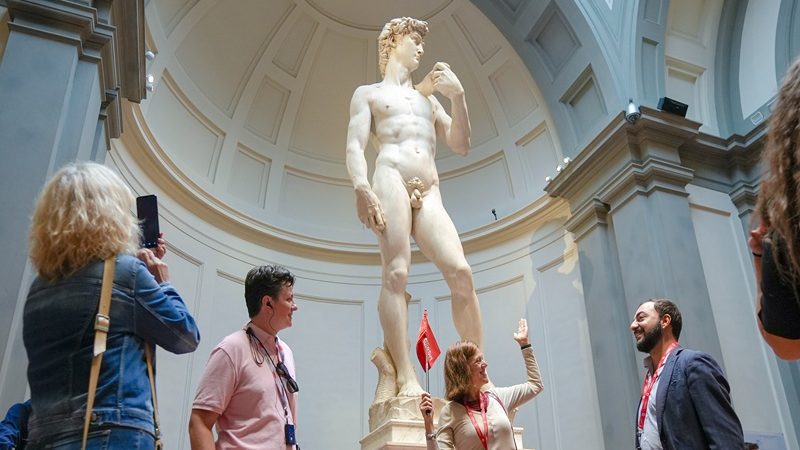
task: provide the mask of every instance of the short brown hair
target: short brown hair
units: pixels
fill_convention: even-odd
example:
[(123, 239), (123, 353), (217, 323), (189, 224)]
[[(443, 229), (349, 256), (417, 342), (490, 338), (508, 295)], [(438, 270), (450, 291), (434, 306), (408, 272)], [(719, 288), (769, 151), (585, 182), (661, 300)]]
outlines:
[(479, 351), (478, 345), (470, 341), (460, 341), (453, 345), (447, 350), (444, 363), (445, 389), (445, 399), (452, 401), (462, 402), (471, 389), (470, 368), (471, 361)]
[(255, 317), (261, 310), (261, 301), (265, 295), (276, 299), (284, 287), (293, 286), (295, 281), (294, 275), (284, 267), (277, 265), (263, 265), (252, 268), (248, 273), (245, 280), (245, 298), (249, 316), (251, 318)]
[(682, 316), (676, 304), (668, 299), (659, 299), (655, 298), (653, 299), (649, 299), (648, 302), (653, 302), (654, 308), (659, 315), (660, 318), (668, 314), (671, 318), (671, 325), (673, 337), (678, 340), (680, 336), (682, 328)]

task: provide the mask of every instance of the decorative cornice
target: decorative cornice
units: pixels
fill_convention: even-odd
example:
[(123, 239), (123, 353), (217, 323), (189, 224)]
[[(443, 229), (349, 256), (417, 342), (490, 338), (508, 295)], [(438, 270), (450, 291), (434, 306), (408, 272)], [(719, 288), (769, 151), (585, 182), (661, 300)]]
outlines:
[(79, 59), (97, 64), (101, 96), (101, 109), (99, 117), (106, 127), (106, 146), (110, 149), (110, 139), (119, 137), (122, 131), (120, 96), (139, 103), (146, 95), (145, 84), (144, 35), (144, 0), (134, 0), (94, 2), (97, 7), (65, 0), (7, 0), (6, 5), (12, 19), (9, 23), (10, 30), (70, 44), (76, 46)]
[(631, 162), (608, 180), (606, 184), (598, 193), (598, 198), (609, 204), (612, 211), (626, 202), (636, 195), (649, 195), (655, 191), (668, 192), (681, 196), (688, 196), (685, 186), (693, 180), (693, 171), (684, 167), (679, 164), (655, 158), (651, 158), (643, 163)]
[(101, 50), (105, 45), (113, 40), (115, 27), (99, 20), (97, 9), (86, 5), (64, 0), (7, 0), (7, 5), (12, 21), (8, 23), (11, 30), (26, 33), (75, 45), (81, 58), (97, 63), (101, 62)]
[(576, 242), (578, 242), (587, 234), (599, 226), (607, 227), (608, 223), (607, 219), (609, 210), (609, 205), (596, 198), (592, 198), (587, 202), (577, 207), (565, 224), (565, 229), (573, 234)]
[(693, 169), (696, 175), (694, 183), (704, 187), (728, 193), (732, 192), (739, 180), (754, 180), (759, 178), (762, 170), (760, 166), (761, 153), (766, 141), (767, 133), (767, 121), (764, 121), (745, 135), (735, 134), (726, 139), (701, 133), (696, 138), (680, 148), (680, 158), (683, 165)]
[(739, 217), (742, 217), (751, 213), (755, 210), (755, 206), (757, 201), (759, 191), (760, 183), (756, 182), (740, 182), (735, 184), (730, 193), (730, 196), (739, 213)]
[(146, 98), (146, 66), (145, 53), (147, 49), (145, 43), (145, 9), (144, 0), (125, 0), (113, 2), (113, 18), (118, 30), (117, 35), (119, 54), (117, 58), (119, 69), (121, 96), (129, 100), (137, 103)]
[(633, 124), (628, 123), (621, 112), (544, 189), (552, 196), (562, 197), (581, 208), (593, 198), (610, 205), (611, 210), (629, 199), (631, 195), (640, 194), (646, 195), (655, 190), (668, 191), (682, 195), (687, 195), (684, 188), (693, 178), (693, 171), (681, 165), (677, 149), (697, 136), (700, 124), (674, 115), (642, 106), (640, 119)]

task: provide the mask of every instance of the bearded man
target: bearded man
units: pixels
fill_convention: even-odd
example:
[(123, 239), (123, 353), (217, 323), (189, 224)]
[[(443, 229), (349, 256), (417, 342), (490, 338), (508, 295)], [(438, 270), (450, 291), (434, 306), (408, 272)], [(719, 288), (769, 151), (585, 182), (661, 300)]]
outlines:
[(744, 442), (741, 424), (731, 404), (729, 385), (719, 365), (709, 354), (680, 347), (678, 343), (682, 327), (682, 319), (679, 309), (672, 301), (664, 299), (652, 299), (640, 304), (630, 325), (638, 350), (650, 355), (643, 360), (647, 370), (636, 415), (636, 448), (640, 450), (705, 449), (744, 449)]

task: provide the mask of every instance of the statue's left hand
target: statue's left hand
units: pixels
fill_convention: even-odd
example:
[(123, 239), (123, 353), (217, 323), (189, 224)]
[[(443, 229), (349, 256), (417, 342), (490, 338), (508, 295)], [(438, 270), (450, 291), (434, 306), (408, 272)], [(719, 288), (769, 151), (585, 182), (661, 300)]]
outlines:
[(447, 63), (441, 62), (436, 62), (432, 71), (432, 76), (434, 87), (434, 91), (437, 91), (449, 98), (459, 95), (463, 95), (464, 91), (463, 86), (458, 78)]

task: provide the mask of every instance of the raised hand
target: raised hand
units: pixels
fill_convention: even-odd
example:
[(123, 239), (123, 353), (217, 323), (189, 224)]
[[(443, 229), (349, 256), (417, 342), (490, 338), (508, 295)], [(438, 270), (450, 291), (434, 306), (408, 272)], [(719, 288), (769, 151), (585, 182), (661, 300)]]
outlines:
[(518, 343), (521, 346), (527, 345), (529, 343), (528, 334), (528, 327), (526, 319), (520, 318), (518, 325), (518, 330), (514, 333), (513, 337)]
[(464, 90), (462, 84), (458, 78), (447, 63), (441, 62), (437, 62), (434, 67), (431, 73), (434, 91), (438, 91), (446, 97), (451, 98), (457, 95), (464, 95)]

